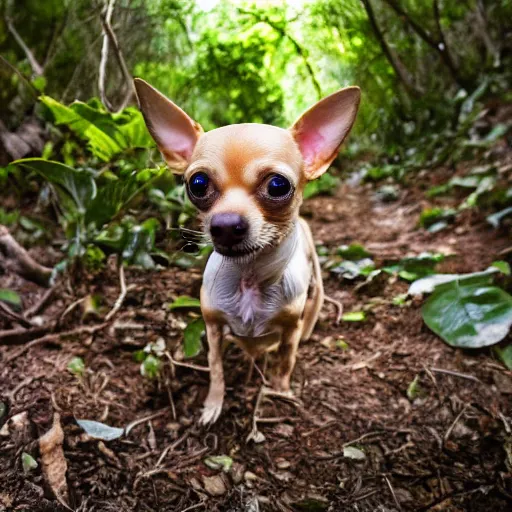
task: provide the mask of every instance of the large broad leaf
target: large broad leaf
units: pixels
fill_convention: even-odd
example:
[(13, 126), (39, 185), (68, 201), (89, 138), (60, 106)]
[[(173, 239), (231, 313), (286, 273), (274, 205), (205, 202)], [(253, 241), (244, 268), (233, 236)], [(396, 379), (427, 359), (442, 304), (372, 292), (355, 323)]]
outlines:
[(116, 179), (100, 187), (94, 199), (89, 206), (86, 216), (86, 223), (94, 222), (98, 228), (109, 222), (122, 211), (129, 207), (132, 202), (145, 190), (149, 188), (157, 180), (165, 173), (165, 169), (145, 169), (135, 175), (121, 179)]
[(150, 218), (140, 225), (133, 226), (129, 232), (126, 243), (122, 253), (123, 260), (128, 264), (140, 266), (147, 269), (155, 266), (154, 261), (149, 254), (154, 250), (155, 232), (160, 223), (154, 218)]
[(39, 99), (51, 110), (56, 125), (66, 125), (80, 137), (88, 142), (89, 148), (93, 154), (104, 161), (108, 161), (117, 154), (127, 149), (137, 147), (151, 147), (153, 144), (148, 134), (141, 114), (138, 110), (130, 108), (118, 114), (111, 114), (86, 103), (76, 102), (68, 107), (49, 97), (44, 95)]
[(478, 348), (493, 345), (500, 341), (507, 335), (512, 324), (512, 297), (502, 289), (489, 284), (490, 276), (486, 275), (463, 280), (459, 279), (446, 283), (437, 286), (431, 297), (427, 300), (422, 309), (423, 318), (428, 327), (437, 334), (445, 341), (452, 346), (466, 348)]
[[(59, 191), (71, 198), (77, 210), (83, 214), (96, 195), (97, 191), (95, 182), (91, 174), (85, 171), (80, 171), (59, 162), (52, 161), (39, 158), (27, 158), (12, 163), (36, 172), (42, 176), (52, 184), (56, 186)], [(69, 201), (63, 205), (69, 209)]]
[[(499, 266), (492, 266), (484, 271), (466, 274), (435, 274), (418, 280), (412, 283), (408, 291), (408, 295), (413, 296), (432, 293), (437, 286), (439, 285), (457, 280), (463, 280), (476, 278), (480, 282), (484, 282), (483, 279), (485, 276), (489, 276), (500, 271)], [(490, 276), (485, 282), (491, 285), (492, 279)]]

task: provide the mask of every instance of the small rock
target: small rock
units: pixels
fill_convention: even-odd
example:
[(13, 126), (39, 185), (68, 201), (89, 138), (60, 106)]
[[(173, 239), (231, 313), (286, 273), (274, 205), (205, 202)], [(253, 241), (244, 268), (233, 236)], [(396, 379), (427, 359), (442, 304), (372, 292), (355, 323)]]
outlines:
[(206, 476), (203, 476), (203, 482), (205, 491), (212, 496), (221, 496), (226, 493), (227, 490), (226, 485), (221, 475), (215, 475), (210, 477)]
[(278, 468), (279, 469), (287, 469), (291, 466), (290, 462), (283, 458), (277, 458), (276, 461), (276, 465)]

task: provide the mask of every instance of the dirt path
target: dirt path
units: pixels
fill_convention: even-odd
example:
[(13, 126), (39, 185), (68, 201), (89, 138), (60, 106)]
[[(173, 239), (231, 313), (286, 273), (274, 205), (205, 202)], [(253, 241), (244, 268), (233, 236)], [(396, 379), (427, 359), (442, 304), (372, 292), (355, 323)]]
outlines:
[[(178, 350), (183, 326), (181, 317), (164, 307), (173, 297), (185, 294), (197, 296), (200, 274), (170, 269), (153, 274), (130, 270), (126, 278), (133, 286), (115, 323), (95, 333), (35, 346), (19, 356), (20, 346), (0, 347), (0, 396), (10, 404), (9, 416), (28, 410), (30, 428), (16, 436), (0, 437), (0, 510), (63, 510), (45, 489), (39, 467), (24, 477), (20, 461), (22, 450), (37, 455), (33, 441), (50, 427), (54, 410), (62, 415), (71, 503), (81, 511), (184, 510), (253, 511), (295, 510), (366, 511), (430, 510), (447, 511), (503, 511), (512, 509), (510, 450), (512, 376), (485, 351), (468, 353), (451, 349), (422, 324), (419, 302), (395, 307), (390, 299), (407, 290), (407, 283), (390, 279), (371, 289), (359, 289), (326, 274), (327, 294), (343, 302), (346, 311), (368, 309), (366, 322), (334, 324), (334, 311), (327, 304), (312, 340), (302, 345), (293, 385), (298, 404), (273, 397), (261, 402), (259, 430), (265, 439), (262, 443), (247, 442), (261, 381), (257, 374), (245, 386), (248, 364), (237, 349), (229, 348), (226, 357), (227, 398), (220, 421), (206, 432), (195, 425), (207, 388), (207, 375), (188, 368), (177, 368), (158, 385), (141, 377), (132, 352), (163, 335), (171, 349)], [(303, 208), (317, 240), (329, 247), (356, 241), (370, 249), (377, 263), (426, 250), (458, 254), (457, 258), (448, 258), (439, 270), (463, 272), (486, 268), (510, 242), (485, 224), (483, 217), (468, 211), (447, 229), (434, 235), (415, 228), (423, 202), (421, 191), (408, 189), (397, 202), (387, 205), (377, 202), (371, 189), (342, 186), (335, 197), (310, 199)], [(85, 437), (73, 418), (93, 419), (119, 427), (162, 410), (161, 416), (142, 423), (120, 440), (103, 443)], [(102, 293), (111, 305), (118, 291), (115, 275), (111, 270), (67, 294), (80, 298), (91, 292)], [(208, 468), (203, 461), (210, 455), (229, 455), (235, 461), (228, 475)], [(88, 372), (79, 380), (65, 369), (72, 356), (83, 356)], [(1, 286), (17, 288), (34, 303), (41, 291), (13, 279)], [(61, 312), (71, 301), (61, 297), (44, 314), (50, 318)], [(63, 319), (64, 328), (71, 329), (81, 321), (79, 307)], [(343, 456), (347, 445), (364, 451), (364, 460)], [(407, 388), (416, 377), (419, 391), (414, 400), (407, 399)], [(169, 407), (171, 397), (177, 414), (174, 420)], [(204, 353), (194, 363), (207, 364)], [(347, 344), (338, 348), (339, 338)]]

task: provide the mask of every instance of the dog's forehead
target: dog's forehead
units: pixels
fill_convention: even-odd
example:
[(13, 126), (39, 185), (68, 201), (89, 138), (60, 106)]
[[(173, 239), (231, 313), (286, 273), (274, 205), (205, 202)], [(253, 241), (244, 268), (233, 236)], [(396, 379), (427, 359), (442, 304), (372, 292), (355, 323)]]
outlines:
[(298, 148), (290, 132), (287, 130), (269, 125), (257, 124), (238, 124), (218, 128), (208, 132), (201, 136), (196, 147), (191, 161), (209, 161), (221, 171), (227, 172), (231, 176), (242, 176), (247, 169), (256, 162), (263, 166), (277, 164), (285, 164), (298, 173), (301, 166), (301, 156)]

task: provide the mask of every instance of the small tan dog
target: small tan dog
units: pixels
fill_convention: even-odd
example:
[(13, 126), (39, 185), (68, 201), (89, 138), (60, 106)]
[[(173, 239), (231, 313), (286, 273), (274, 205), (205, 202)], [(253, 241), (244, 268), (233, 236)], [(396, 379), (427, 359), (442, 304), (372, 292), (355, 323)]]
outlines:
[(215, 129), (207, 133), (182, 110), (142, 79), (134, 79), (140, 106), (148, 128), (170, 168), (183, 174), (190, 200), (201, 212), (205, 233), (210, 235), (214, 248), (206, 266), (201, 293), (201, 308), (206, 327), (209, 348), (210, 386), (201, 419), (202, 424), (215, 423), (221, 412), (225, 390), (222, 359), (222, 337), (228, 335), (253, 358), (277, 346), (277, 363), (273, 372), (272, 385), (277, 391), (290, 392), (290, 375), (294, 369), (299, 342), (310, 337), (324, 301), (321, 271), (311, 232), (306, 222), (298, 216), (306, 181), (318, 178), (327, 170), (355, 121), (360, 99), (360, 90), (356, 87), (345, 88), (323, 99), (303, 114), (288, 130), (261, 124), (235, 124)]

